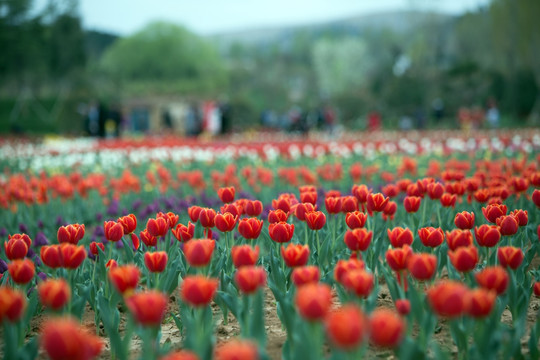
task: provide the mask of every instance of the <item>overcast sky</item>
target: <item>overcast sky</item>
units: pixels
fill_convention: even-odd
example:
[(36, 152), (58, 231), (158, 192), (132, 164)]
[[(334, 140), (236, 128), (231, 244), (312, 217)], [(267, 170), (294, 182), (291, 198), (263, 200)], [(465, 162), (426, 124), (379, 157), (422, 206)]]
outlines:
[(455, 14), (476, 9), (479, 5), (486, 4), (490, 0), (80, 0), (80, 9), (85, 28), (110, 31), (122, 35), (130, 34), (140, 29), (150, 22), (156, 20), (166, 20), (181, 24), (193, 31), (202, 35), (260, 27), (314, 23), (376, 12), (417, 8), (425, 8)]

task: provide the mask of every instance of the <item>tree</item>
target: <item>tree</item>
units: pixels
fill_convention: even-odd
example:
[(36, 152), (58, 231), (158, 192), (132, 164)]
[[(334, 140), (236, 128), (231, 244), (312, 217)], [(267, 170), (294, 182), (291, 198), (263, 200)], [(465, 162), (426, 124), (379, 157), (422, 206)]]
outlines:
[(180, 26), (163, 22), (154, 22), (133, 35), (117, 40), (105, 53), (101, 62), (101, 67), (105, 73), (126, 85), (126, 91), (133, 85), (143, 83), (149, 91), (177, 91), (183, 89), (187, 91), (210, 91), (218, 89), (223, 86), (226, 81), (224, 65), (219, 55), (212, 45)]

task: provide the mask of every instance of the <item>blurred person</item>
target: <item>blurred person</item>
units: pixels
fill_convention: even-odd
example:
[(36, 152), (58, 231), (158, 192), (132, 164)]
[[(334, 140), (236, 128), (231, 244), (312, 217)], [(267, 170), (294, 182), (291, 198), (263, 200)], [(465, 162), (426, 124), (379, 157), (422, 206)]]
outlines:
[(441, 121), (443, 119), (444, 115), (444, 103), (442, 99), (441, 98), (437, 98), (433, 100), (432, 105), (433, 116), (436, 122), (437, 123)]
[(401, 117), (399, 121), (399, 129), (403, 131), (407, 131), (412, 129), (413, 125), (412, 119), (408, 116), (405, 115)]
[(500, 115), (496, 102), (492, 97), (488, 102), (488, 109), (486, 115), (488, 126), (491, 128), (498, 128)]
[(102, 138), (106, 137), (106, 124), (108, 117), (108, 110), (105, 104), (101, 101), (100, 101), (98, 105), (98, 136)]
[(227, 134), (231, 132), (232, 124), (232, 120), (231, 107), (229, 103), (225, 101), (224, 101), (220, 103), (219, 108), (221, 119), (221, 134)]
[(189, 107), (186, 115), (185, 124), (186, 128), (185, 130), (187, 135), (191, 137), (197, 136), (201, 133), (202, 129), (202, 118), (200, 110), (196, 103), (192, 103)]
[(367, 130), (371, 132), (376, 131), (380, 131), (382, 127), (382, 122), (380, 114), (376, 111), (372, 111), (368, 116), (367, 125)]
[(86, 124), (85, 128), (86, 128), (87, 133), (91, 136), (98, 136), (99, 134), (99, 108), (97, 102), (93, 101), (88, 105), (87, 111)]
[(162, 124), (165, 130), (171, 130), (173, 127), (172, 118), (170, 112), (167, 108), (164, 108), (162, 111)]
[(203, 104), (203, 131), (211, 135), (216, 135), (220, 133), (222, 127), (221, 120), (221, 114), (219, 108), (214, 101), (208, 101)]
[(324, 122), (326, 130), (331, 134), (334, 132), (334, 128), (336, 123), (336, 115), (334, 110), (331, 106), (327, 105), (324, 108), (323, 117), (324, 115)]

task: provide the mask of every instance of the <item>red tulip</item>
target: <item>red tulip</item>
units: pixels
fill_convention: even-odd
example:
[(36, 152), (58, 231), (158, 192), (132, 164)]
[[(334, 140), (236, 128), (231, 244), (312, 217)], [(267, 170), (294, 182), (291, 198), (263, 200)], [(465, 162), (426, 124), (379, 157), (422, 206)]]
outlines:
[(385, 221), (388, 217), (391, 219), (393, 219), (395, 214), (397, 211), (397, 203), (393, 201), (389, 201), (387, 204), (387, 205), (383, 211), (383, 218)]
[(98, 256), (99, 255), (99, 251), (98, 248), (100, 248), (103, 253), (105, 251), (105, 247), (103, 243), (91, 242), (90, 246), (89, 247), (90, 251), (94, 256)]
[(457, 195), (448, 193), (444, 193), (439, 200), (440, 200), (441, 205), (444, 207), (454, 207), (457, 199)]
[(505, 216), (501, 216), (496, 219), (496, 224), (499, 226), (501, 235), (505, 236), (512, 235), (516, 234), (519, 228), (519, 224), (517, 220), (514, 216), (510, 215), (506, 216), (505, 214)]
[(409, 314), (411, 310), (411, 305), (409, 300), (407, 299), (399, 299), (395, 301), (395, 305), (396, 309), (400, 315), (405, 316)]
[[(383, 212), (389, 200), (389, 198), (380, 193), (375, 193), (377, 194), (369, 194), (367, 197), (367, 205), (368, 211), (373, 212)], [(362, 202), (360, 199), (358, 201)]]
[(224, 188), (219, 188), (217, 192), (219, 197), (223, 203), (230, 203), (234, 201), (235, 193), (235, 188), (233, 187), (222, 187)]
[(164, 356), (159, 358), (159, 360), (200, 360), (196, 353), (193, 352), (188, 350), (180, 350), (168, 354)]
[[(27, 254), (29, 249), (29, 245), (27, 243), (22, 237), (18, 236), (10, 236), (8, 241), (4, 242), (4, 246), (6, 257), (10, 260), (23, 259)], [(20, 234), (15, 234), (18, 235)]]
[(46, 245), (41, 247), (40, 252), (40, 256), (43, 263), (49, 267), (53, 268), (57, 268), (62, 267), (63, 263), (62, 254), (60, 247), (60, 245), (56, 245), (46, 246)]
[(415, 213), (418, 211), (421, 204), (421, 199), (423, 198), (416, 196), (406, 196), (404, 199), (403, 204), (406, 211), (406, 212), (411, 213)]
[(374, 284), (374, 278), (372, 274), (362, 269), (358, 270), (353, 270), (345, 273), (342, 278), (342, 283), (345, 288), (352, 292), (354, 292), (357, 296), (365, 298), (369, 296), (373, 288)]
[(168, 254), (164, 251), (159, 251), (155, 252), (146, 252), (144, 255), (144, 262), (149, 271), (153, 273), (160, 273), (164, 271), (167, 264), (168, 258)]
[(118, 267), (118, 263), (113, 259), (109, 259), (106, 264), (107, 265), (105, 265), (107, 269), (113, 269)]
[(521, 264), (524, 258), (523, 252), (520, 248), (509, 246), (504, 247), (499, 247), (497, 254), (500, 265), (504, 267), (509, 267), (514, 270), (518, 268)]
[(62, 243), (60, 247), (62, 262), (62, 267), (69, 269), (75, 269), (79, 267), (87, 256), (86, 250), (85, 250), (84, 246), (77, 246), (73, 244), (69, 243)]
[(457, 213), (454, 220), (454, 223), (458, 229), (472, 229), (474, 226), (475, 216), (473, 212), (470, 212), (464, 211), (460, 213)]
[(140, 238), (144, 244), (148, 247), (152, 247), (157, 245), (158, 238), (157, 237), (150, 234), (147, 229), (145, 229), (140, 232)]
[(324, 213), (320, 211), (313, 211), (305, 214), (305, 220), (307, 224), (308, 227), (312, 230), (317, 230), (315, 231), (322, 229), (326, 223), (326, 217)]
[(357, 305), (351, 304), (347, 304), (335, 311), (329, 313), (325, 320), (325, 329), (328, 337), (334, 346), (340, 349), (347, 350), (353, 349), (359, 346), (368, 335), (368, 327), (367, 320), (361, 309)]
[(271, 223), (268, 228), (271, 239), (276, 242), (281, 243), (289, 242), (291, 240), (294, 233), (294, 224), (289, 224), (285, 222), (280, 222), (276, 223)]
[(35, 274), (35, 266), (33, 262), (29, 259), (18, 259), (11, 261), (8, 265), (8, 271), (13, 281), (18, 284), (26, 284), (30, 282), (33, 278)]
[(381, 308), (377, 308), (371, 315), (369, 319), (370, 335), (370, 342), (374, 345), (380, 347), (393, 348), (398, 346), (402, 340), (406, 330), (406, 325), (404, 320), (397, 314), (387, 309)]
[(496, 219), (501, 216), (506, 215), (507, 211), (507, 206), (502, 204), (492, 204), (482, 208), (482, 212), (487, 221), (491, 223), (496, 223)]
[(189, 222), (188, 221), (188, 225), (186, 226), (182, 224), (178, 224), (175, 229), (172, 229), (172, 232), (176, 239), (181, 242), (186, 242), (192, 239), (194, 235), (194, 233), (195, 227), (193, 223)]
[(281, 246), (281, 253), (286, 265), (289, 267), (295, 267), (302, 266), (306, 265), (309, 258), (310, 251), (308, 245), (295, 244), (289, 243), (287, 247)]
[(367, 214), (363, 213), (359, 211), (354, 211), (356, 212), (350, 212), (346, 214), (346, 218), (345, 218), (347, 226), (351, 229), (363, 228), (366, 222), (367, 218)]
[(446, 239), (449, 249), (453, 251), (460, 247), (465, 247), (472, 246), (473, 242), (472, 233), (468, 230), (455, 229), (450, 232), (446, 232)]
[(532, 200), (535, 205), (540, 208), (540, 191), (539, 189), (535, 189), (533, 192), (532, 196)]
[(137, 219), (135, 215), (134, 214), (130, 214), (125, 216), (118, 218), (117, 222), (121, 224), (122, 225), (124, 230), (124, 234), (130, 234), (134, 232), (137, 226)]
[(312, 284), (307, 284), (298, 288), (295, 298), (296, 307), (303, 318), (310, 321), (315, 321), (323, 319), (329, 311), (332, 304), (332, 295), (330, 286), (325, 284), (311, 283)]
[(449, 251), (448, 254), (450, 260), (452, 264), (458, 271), (463, 272), (468, 272), (474, 269), (478, 262), (478, 251), (476, 247), (472, 246), (466, 247), (460, 247), (453, 251)]
[(482, 318), (488, 316), (491, 312), (494, 306), (496, 298), (496, 292), (482, 288), (478, 288), (470, 291), (469, 294), (469, 303), (468, 314), (475, 318)]
[(12, 322), (17, 322), (22, 316), (25, 310), (26, 306), (26, 296), (20, 291), (7, 286), (0, 286), (0, 324), (4, 322), (6, 319)]
[(216, 348), (215, 355), (215, 360), (259, 360), (259, 354), (257, 346), (255, 343), (249, 340), (244, 340), (234, 339), (227, 342), (228, 343), (223, 343)]
[(348, 248), (352, 251), (366, 251), (368, 248), (372, 240), (373, 232), (367, 230), (363, 228), (359, 228), (352, 230), (347, 230), (344, 236), (344, 241)]
[(104, 224), (104, 229), (105, 237), (108, 241), (115, 242), (121, 240), (124, 234), (124, 230), (122, 224), (118, 223), (114, 221), (105, 221)]
[(390, 241), (393, 247), (397, 248), (402, 247), (405, 245), (411, 245), (413, 241), (413, 235), (411, 230), (407, 228), (395, 227), (393, 230), (387, 229), (387, 234)]
[(38, 284), (38, 292), (41, 303), (46, 307), (55, 310), (61, 309), (63, 307), (70, 301), (71, 297), (71, 291), (70, 287), (67, 282), (63, 279), (49, 279)]
[(84, 237), (85, 231), (85, 226), (83, 223), (82, 225), (76, 224), (71, 224), (73, 225), (62, 226), (58, 229), (57, 234), (57, 238), (59, 243), (65, 243), (65, 242), (69, 243), (76, 244)]
[(233, 230), (236, 225), (238, 218), (238, 216), (234, 216), (230, 213), (229, 212), (222, 214), (220, 213), (216, 214), (214, 221), (217, 229), (222, 232), (229, 232)]
[(246, 214), (247, 215), (251, 217), (255, 217), (260, 216), (263, 210), (263, 206), (262, 202), (258, 200), (253, 200), (255, 201), (247, 200), (244, 206), (244, 210)]
[(276, 209), (278, 210), (271, 210), (269, 213), (268, 217), (268, 221), (270, 224), (275, 223), (282, 222), (286, 222), (288, 219), (288, 213), (286, 213), (282, 210), (280, 209)]
[[(540, 297), (540, 281), (536, 281), (533, 286), (533, 292), (536, 297)], [(1, 316), (0, 318), (1, 320)]]
[(303, 203), (311, 203), (309, 204), (315, 205), (317, 201), (317, 192), (315, 191), (305, 191), (300, 193), (300, 202)]
[(244, 218), (239, 221), (238, 228), (238, 232), (246, 239), (257, 239), (260, 235), (263, 225), (263, 221), (256, 218)]
[(198, 275), (190, 275), (185, 277), (181, 287), (181, 294), (184, 301), (190, 305), (195, 307), (208, 305), (211, 301), (218, 287), (218, 280), (213, 278), (208, 278)]
[(507, 272), (503, 267), (497, 266), (493, 266), (491, 267), (487, 267), (481, 271), (475, 274), (475, 278), (479, 286), (480, 286), (489, 290), (494, 290), (498, 295), (502, 294), (506, 291), (509, 281), (509, 276)]
[(359, 207), (358, 206), (358, 201), (356, 197), (352, 196), (343, 196), (345, 197), (341, 197), (341, 212), (346, 213), (355, 212), (353, 211), (358, 211)]
[(390, 249), (386, 251), (385, 257), (388, 264), (392, 270), (397, 271), (405, 270), (407, 267), (407, 263), (409, 258), (412, 254), (412, 250), (408, 245), (404, 245), (402, 248)]
[(215, 226), (215, 219), (216, 213), (214, 209), (208, 208), (202, 208), (199, 214), (199, 221), (201, 225), (205, 228), (211, 228)]
[(441, 282), (427, 290), (427, 298), (430, 305), (437, 315), (451, 318), (460, 316), (468, 311), (469, 307), (469, 295), (468, 297), (469, 289), (464, 284), (454, 281), (447, 280)]
[(498, 244), (501, 237), (501, 234), (498, 226), (492, 225), (484, 224), (479, 227), (475, 227), (475, 237), (477, 242), (479, 246), (488, 247), (493, 247)]
[(427, 193), (429, 197), (433, 200), (440, 199), (444, 193), (444, 189), (443, 185), (439, 182), (435, 182), (427, 185)]
[(342, 283), (343, 277), (347, 272), (351, 271), (365, 268), (364, 262), (356, 258), (352, 258), (347, 260), (338, 260), (338, 261), (334, 269), (334, 277), (337, 282)]
[(188, 208), (188, 214), (192, 222), (196, 223), (199, 219), (199, 216), (202, 209), (201, 207), (197, 206), (192, 206)]
[(326, 197), (325, 200), (325, 205), (326, 209), (329, 214), (336, 214), (341, 212), (341, 198), (339, 197)]
[(71, 318), (53, 318), (46, 321), (42, 326), (40, 338), (41, 344), (48, 356), (52, 360), (63, 360), (67, 359), (76, 360), (89, 360), (95, 358), (101, 353), (103, 346), (102, 340), (98, 337), (90, 333), (75, 320)]
[(252, 247), (248, 245), (241, 245), (239, 246), (233, 246), (231, 250), (231, 254), (233, 263), (236, 268), (239, 268), (243, 266), (252, 266), (256, 265), (258, 259), (259, 253), (259, 246)]
[(418, 234), (421, 241), (424, 246), (434, 248), (440, 246), (444, 240), (444, 231), (440, 228), (429, 227), (425, 227), (418, 230)]
[(135, 265), (125, 265), (123, 266), (109, 267), (108, 277), (111, 282), (120, 294), (126, 294), (131, 292), (137, 287), (140, 277), (140, 272), (139, 268)]
[(212, 256), (215, 246), (215, 241), (211, 239), (193, 239), (184, 244), (183, 250), (187, 261), (191, 266), (196, 267), (203, 267), (209, 264), (211, 260)]
[(301, 221), (305, 221), (305, 214), (311, 212), (316, 211), (316, 206), (310, 203), (301, 203), (294, 205), (290, 210), (294, 209), (294, 214), (297, 218), (297, 219)]
[(306, 284), (319, 282), (320, 278), (320, 269), (316, 266), (303, 266), (294, 268), (292, 273), (291, 278), (294, 284), (298, 287)]
[(168, 228), (171, 229), (175, 227), (179, 219), (179, 217), (178, 215), (171, 212), (164, 213), (160, 212), (157, 213), (157, 218), (162, 218), (166, 220)]
[(513, 211), (509, 214), (512, 216), (517, 220), (518, 224), (520, 227), (525, 226), (528, 224), (528, 212), (527, 210), (517, 209)]
[(125, 302), (136, 322), (144, 326), (159, 327), (164, 318), (168, 303), (168, 299), (166, 295), (156, 290), (150, 290), (148, 291), (134, 294), (126, 298)]
[(407, 267), (409, 271), (414, 278), (418, 280), (430, 280), (433, 276), (437, 268), (437, 258), (435, 255), (422, 253), (414, 254), (409, 256)]
[(242, 293), (247, 294), (251, 294), (255, 292), (266, 284), (266, 273), (263, 267), (249, 266), (243, 266), (236, 271), (235, 278), (235, 282)]

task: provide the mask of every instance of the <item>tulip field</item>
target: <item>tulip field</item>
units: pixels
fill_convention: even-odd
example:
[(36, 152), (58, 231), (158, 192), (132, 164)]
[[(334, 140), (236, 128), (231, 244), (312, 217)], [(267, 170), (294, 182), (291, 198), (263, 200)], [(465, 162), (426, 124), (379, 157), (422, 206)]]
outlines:
[(308, 138), (271, 134), (254, 134), (210, 141), (164, 137), (100, 140), (78, 139), (0, 139), (0, 339), (0, 355), (5, 359), (161, 359), (349, 359), (372, 358), (409, 359), (540, 359), (540, 129), (466, 134), (454, 131), (362, 134), (346, 134), (338, 141), (315, 136)]

